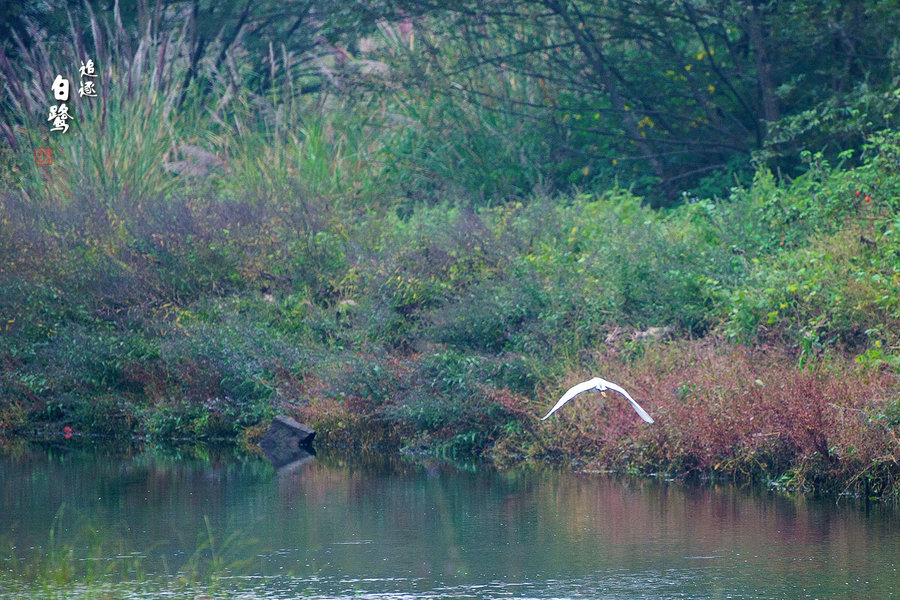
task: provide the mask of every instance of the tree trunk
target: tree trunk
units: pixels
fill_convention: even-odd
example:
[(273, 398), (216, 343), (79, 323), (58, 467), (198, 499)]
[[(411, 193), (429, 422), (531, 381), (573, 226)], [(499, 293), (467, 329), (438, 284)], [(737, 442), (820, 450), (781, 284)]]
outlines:
[(763, 111), (763, 118), (759, 124), (758, 135), (758, 143), (761, 147), (767, 136), (767, 125), (778, 120), (780, 116), (775, 90), (771, 74), (771, 64), (766, 42), (764, 38), (759, 12), (755, 2), (752, 2), (747, 13), (747, 31), (753, 51)]

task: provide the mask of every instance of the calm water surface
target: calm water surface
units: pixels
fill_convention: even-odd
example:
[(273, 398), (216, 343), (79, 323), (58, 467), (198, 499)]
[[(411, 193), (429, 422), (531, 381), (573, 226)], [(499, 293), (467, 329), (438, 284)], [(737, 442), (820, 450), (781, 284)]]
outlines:
[(265, 461), (200, 450), (187, 457), (150, 451), (128, 456), (47, 447), (0, 455), (0, 598), (409, 598), (653, 598), (890, 598), (900, 586), (900, 513), (889, 506), (830, 501), (798, 501), (725, 487), (690, 487), (662, 482), (528, 469), (501, 472), (488, 468), (460, 470), (444, 465), (326, 455), (279, 473)]

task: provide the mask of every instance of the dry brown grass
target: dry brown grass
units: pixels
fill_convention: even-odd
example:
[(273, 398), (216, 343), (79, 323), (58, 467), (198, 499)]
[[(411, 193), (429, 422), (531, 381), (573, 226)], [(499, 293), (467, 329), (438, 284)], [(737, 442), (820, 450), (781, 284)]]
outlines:
[[(897, 424), (888, 417), (897, 402), (897, 380), (887, 372), (859, 370), (852, 362), (836, 359), (798, 371), (796, 359), (779, 349), (736, 347), (703, 340), (653, 346), (643, 357), (625, 364), (615, 352), (598, 355), (595, 373), (624, 384), (657, 422), (645, 426), (618, 395), (608, 392), (605, 400), (585, 395), (572, 402), (548, 428), (534, 427), (546, 454), (583, 460), (598, 468), (664, 471), (684, 476), (692, 474), (707, 476), (718, 473), (744, 480), (777, 480), (786, 487), (805, 490), (848, 489), (871, 492), (868, 482), (878, 476), (880, 491), (887, 491), (900, 476), (900, 447)], [(564, 382), (569, 385), (592, 374), (582, 373)]]

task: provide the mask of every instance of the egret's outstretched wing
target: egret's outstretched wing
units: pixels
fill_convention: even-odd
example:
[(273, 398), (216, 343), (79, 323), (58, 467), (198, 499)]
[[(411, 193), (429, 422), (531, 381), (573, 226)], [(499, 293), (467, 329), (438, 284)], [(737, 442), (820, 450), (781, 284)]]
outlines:
[(649, 423), (655, 423), (651, 416), (628, 394), (628, 392), (618, 385), (608, 381), (603, 380), (604, 387), (620, 393), (629, 401), (635, 410), (643, 420)]
[(546, 419), (574, 397), (583, 392), (592, 389), (604, 390), (610, 389), (621, 394), (630, 402), (632, 406), (642, 419), (649, 423), (655, 422), (646, 411), (621, 387), (616, 384), (598, 377), (573, 386), (568, 390), (551, 410), (547, 414), (542, 420)]
[(541, 420), (545, 420), (575, 396), (585, 391), (597, 388), (597, 384), (603, 381), (601, 378), (594, 378), (593, 379), (580, 383), (572, 387), (568, 390), (565, 393), (551, 410)]

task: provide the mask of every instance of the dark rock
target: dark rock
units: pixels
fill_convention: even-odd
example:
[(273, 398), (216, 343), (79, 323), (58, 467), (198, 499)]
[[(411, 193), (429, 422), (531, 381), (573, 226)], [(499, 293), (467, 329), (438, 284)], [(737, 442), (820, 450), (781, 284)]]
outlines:
[(276, 468), (284, 466), (305, 458), (315, 455), (312, 445), (315, 431), (289, 417), (280, 415), (275, 418), (259, 444), (265, 455)]

